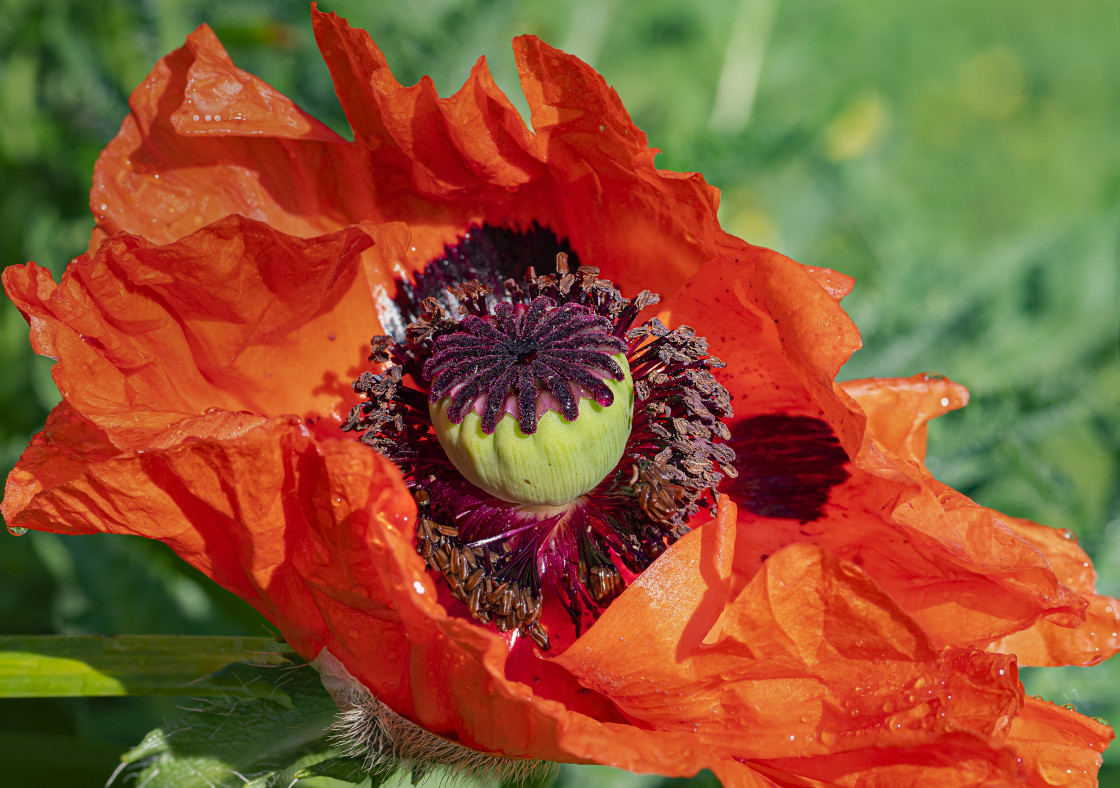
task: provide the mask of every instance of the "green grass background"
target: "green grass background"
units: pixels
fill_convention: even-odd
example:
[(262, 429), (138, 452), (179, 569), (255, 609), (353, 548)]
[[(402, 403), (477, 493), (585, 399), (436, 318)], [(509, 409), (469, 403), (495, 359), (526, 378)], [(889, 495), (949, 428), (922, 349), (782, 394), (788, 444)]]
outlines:
[[(443, 95), (458, 88), (478, 54), (486, 54), (497, 79), (522, 108), (508, 39), (527, 31), (584, 58), (606, 75), (670, 169), (701, 172), (724, 192), (721, 220), (727, 230), (811, 264), (855, 275), (857, 289), (844, 303), (863, 331), (864, 347), (844, 370), (848, 377), (937, 371), (970, 386), (973, 404), (932, 426), (930, 466), (942, 478), (988, 506), (1076, 531), (1098, 566), (1103, 591), (1120, 596), (1120, 364), (1118, 349), (1120, 210), (1120, 4), (1095, 0), (1026, 0), (824, 3), (813, 0), (713, 0), (691, 10), (676, 0), (575, 0), (565, 3), (459, 0), (323, 2), (371, 32), (403, 82), (431, 74)], [(198, 23), (210, 23), (240, 66), (265, 78), (337, 130), (345, 124), (313, 42), (306, 3), (137, 0), (95, 4), (66, 0), (0, 0), (0, 264), (37, 260), (58, 273), (85, 245), (93, 223), (85, 203), (94, 161), (127, 112), (127, 94)], [(127, 538), (64, 538), (35, 533), (0, 540), (0, 633), (265, 633), (265, 623), (247, 606), (220, 591), (156, 543)], [(121, 752), (175, 710), (173, 699), (0, 700), (0, 774), (8, 785), (102, 786)], [(5, 301), (0, 309), (0, 470), (10, 468), (57, 398), (46, 360), (32, 357), (23, 318)], [(1120, 720), (1120, 662), (1089, 669), (1025, 670), (1027, 690), (1096, 716)], [(564, 768), (563, 784), (622, 786), (676, 783), (592, 767)], [(1109, 753), (1101, 784), (1120, 785), (1120, 756)]]

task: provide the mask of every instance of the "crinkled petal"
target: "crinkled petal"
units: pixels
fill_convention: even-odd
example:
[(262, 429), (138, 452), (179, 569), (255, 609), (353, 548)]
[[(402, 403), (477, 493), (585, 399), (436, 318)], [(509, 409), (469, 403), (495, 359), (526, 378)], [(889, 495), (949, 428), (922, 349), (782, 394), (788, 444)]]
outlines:
[[(302, 579), (290, 560), (292, 553), (308, 550), (298, 531), (299, 518), (284, 515), (301, 510), (295, 469), (309, 442), (297, 419), (282, 419), (272, 422), (246, 415), (257, 424), (235, 439), (226, 438), (229, 414), (215, 413), (198, 418), (217, 427), (221, 437), (192, 438), (170, 449), (121, 453), (107, 460), (89, 463), (79, 475), (38, 491), (25, 507), (8, 520), (9, 525), (67, 533), (112, 533), (135, 534), (164, 541), (182, 557), (275, 621), (284, 621), (284, 633), (302, 646), (306, 639), (322, 639), (323, 620), (310, 604), (279, 613), (299, 597)], [(210, 424), (194, 424), (193, 431), (206, 434)], [(66, 447), (55, 444), (50, 449), (63, 452)]]
[[(772, 556), (744, 590), (729, 603), (719, 622), (698, 639), (695, 631), (708, 625), (704, 595), (680, 594), (657, 565), (639, 578), (590, 630), (556, 660), (588, 685), (609, 696), (626, 715), (641, 726), (678, 731), (722, 758), (766, 758), (825, 754), (840, 749), (918, 745), (960, 727), (988, 735), (1002, 734), (1023, 700), (1012, 659), (973, 650), (935, 650), (914, 623), (861, 570), (807, 545), (793, 545)], [(726, 581), (716, 584), (716, 594), (724, 593)]]
[(635, 126), (616, 93), (594, 69), (576, 57), (550, 47), (531, 35), (514, 39), (514, 51), (523, 90), (530, 107), (533, 127), (547, 153), (555, 209), (544, 216), (557, 216), (557, 228), (570, 239), (585, 263), (597, 266), (627, 294), (647, 289), (666, 295), (675, 293), (684, 282), (716, 254), (716, 245), (726, 237), (716, 220), (720, 192), (697, 173), (678, 173), (655, 168), (656, 149), (649, 147), (644, 133)]
[(988, 737), (969, 732), (949, 732), (930, 742), (912, 746), (892, 746), (860, 749), (810, 757), (758, 760), (748, 763), (752, 768), (770, 777), (774, 785), (789, 788), (805, 786), (849, 786), (853, 788), (997, 788), (1023, 784), (1024, 773), (1013, 748), (994, 742)]
[[(855, 382), (840, 390), (831, 380), (859, 342), (855, 328), (814, 274), (773, 252), (743, 246), (705, 267), (667, 307), (675, 321), (690, 324), (709, 339), (728, 366), (716, 374), (731, 392), (735, 409), (731, 442), (738, 454), (739, 477), (724, 486), (741, 507), (740, 545), (735, 555), (740, 577), (749, 578), (767, 556), (791, 543), (810, 541), (861, 565), (917, 620), (936, 643), (978, 647), (1043, 620), (1074, 627), (1084, 620), (1086, 600), (1060, 583), (1042, 553), (991, 512), (932, 479), (916, 458), (924, 453), (926, 421), (965, 399), (963, 388), (924, 376), (906, 381)], [(855, 399), (868, 400), (866, 413)]]
[(1102, 753), (1115, 736), (1109, 725), (1085, 717), (1071, 710), (1031, 697), (1027, 701), (1013, 723), (1007, 741), (1016, 751), (1027, 774), (1026, 785), (1032, 788), (1096, 788)]
[(38, 492), (67, 482), (81, 474), (87, 466), (109, 459), (119, 453), (105, 433), (75, 413), (68, 403), (62, 401), (52, 410), (42, 431), (35, 435), (7, 478), (3, 500), (0, 509), (6, 522), (12, 527), (16, 517), (31, 501)]
[[(1090, 665), (1114, 655), (1120, 648), (1120, 604), (1113, 598), (1095, 594), (1095, 577), (1090, 560), (1069, 531), (1051, 528), (980, 507), (955, 491), (933, 480), (925, 467), (927, 422), (968, 402), (965, 388), (938, 376), (917, 375), (910, 378), (855, 381), (844, 384), (867, 415), (869, 429), (884, 448), (906, 464), (936, 492), (947, 512), (967, 529), (976, 530), (978, 539), (988, 539), (983, 534), (997, 532), (996, 547), (1011, 556), (1018, 555), (1019, 583), (1042, 591), (1042, 602), (1059, 602), (1027, 626), (985, 647), (1016, 654), (1022, 665)], [(1023, 549), (1024, 543), (1040, 554), (1055, 578), (1052, 583), (1048, 572), (1038, 573), (1040, 559)], [(1010, 584), (1016, 581), (1008, 577), (1004, 582)]]
[(495, 84), (483, 59), (479, 60), (463, 88), (450, 98), (440, 98), (429, 76), (409, 88), (395, 80), (383, 55), (364, 30), (355, 29), (337, 15), (314, 12), (313, 17), (316, 38), (358, 144), (368, 150), (370, 168), (377, 173), (377, 192), (406, 197), (410, 189), (431, 199), (462, 197), (486, 198), (486, 192), (511, 192), (543, 173), (541, 148), (512, 104)]
[(282, 231), (299, 235), (319, 235), (372, 216), (362, 210), (369, 203), (366, 191), (353, 185), (354, 176), (362, 171), (358, 151), (263, 82), (235, 67), (211, 30), (204, 25), (189, 36), (186, 45), (163, 58), (129, 98), (130, 112), (119, 132), (103, 152), (95, 169), (89, 205), (99, 224), (88, 251), (92, 254), (103, 237), (125, 231), (162, 244), (172, 241), (235, 212), (267, 223)]
[(47, 271), (32, 264), (7, 269), (3, 278), (8, 293), (30, 322), (35, 351), (59, 359), (52, 375), (71, 408), (102, 429), (119, 448), (142, 448), (155, 433), (183, 418), (216, 407), (272, 415), (291, 413), (314, 418), (343, 416), (351, 393), (349, 384), (367, 357), (374, 302), (359, 262), (359, 254), (373, 243), (371, 254), (395, 256), (407, 242), (407, 231), (398, 224), (364, 231), (354, 228), (310, 240), (287, 236), (263, 224), (234, 215), (164, 247), (129, 235), (106, 240), (93, 258), (79, 258), (55, 285)]
[[(515, 53), (536, 128), (531, 131), (479, 60), (461, 91), (441, 99), (428, 79), (410, 88), (398, 84), (369, 35), (333, 15), (313, 11), (315, 34), (356, 137), (352, 143), (336, 138), (268, 86), (235, 67), (208, 27), (197, 29), (182, 48), (164, 58), (130, 98), (131, 113), (98, 162), (90, 204), (99, 222), (89, 252), (106, 236), (123, 230), (163, 244), (234, 212), (265, 221), (285, 232), (308, 237), (360, 222), (405, 221), (413, 229), (412, 248), (402, 261), (407, 270), (419, 269), (477, 222), (526, 227), (536, 222), (569, 239), (587, 261), (632, 293), (647, 288), (670, 294), (716, 252), (716, 244), (728, 239), (717, 222), (718, 192), (698, 175), (657, 170), (644, 135), (635, 127), (612, 89), (588, 65), (529, 36), (515, 40)], [(385, 266), (376, 270), (386, 285), (399, 270)], [(833, 293), (845, 291), (842, 275), (830, 274), (838, 283)]]
[(845, 391), (855, 398), (867, 419), (868, 430), (873, 434), (876, 442), (900, 460), (922, 467), (925, 463), (928, 425), (930, 421), (950, 411), (964, 407), (969, 402), (969, 394), (966, 388), (938, 375), (920, 374), (907, 378), (879, 378), (849, 381), (842, 384)]
[(171, 114), (171, 126), (181, 135), (221, 136), (225, 137), (248, 136), (271, 138), (275, 140), (296, 139), (332, 143), (341, 141), (340, 137), (323, 124), (300, 109), (292, 101), (258, 78), (235, 67), (213, 32), (205, 25), (198, 28), (189, 38), (187, 48), (193, 57), (187, 68), (182, 104)]
[(1014, 531), (1044, 554), (1062, 584), (1089, 600), (1084, 622), (1073, 628), (1050, 620), (1040, 620), (1028, 629), (1010, 635), (992, 643), (989, 649), (1017, 655), (1020, 664), (1040, 666), (1094, 665), (1120, 652), (1120, 600), (1096, 593), (1096, 576), (1088, 556), (1078, 545), (1069, 530), (1053, 528), (1017, 518), (1001, 515), (1004, 522)]

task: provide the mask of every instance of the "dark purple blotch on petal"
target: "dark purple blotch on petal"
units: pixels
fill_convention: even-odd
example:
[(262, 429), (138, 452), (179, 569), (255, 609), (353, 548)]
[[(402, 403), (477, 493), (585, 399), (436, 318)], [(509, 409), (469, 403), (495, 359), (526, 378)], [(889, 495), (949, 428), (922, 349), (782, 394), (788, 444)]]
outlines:
[(730, 446), (735, 450), (738, 479), (732, 479), (725, 490), (739, 505), (760, 516), (809, 522), (820, 518), (833, 487), (845, 481), (850, 475), (845, 467), (849, 459), (829, 424), (815, 417), (769, 414), (745, 418), (732, 423)]

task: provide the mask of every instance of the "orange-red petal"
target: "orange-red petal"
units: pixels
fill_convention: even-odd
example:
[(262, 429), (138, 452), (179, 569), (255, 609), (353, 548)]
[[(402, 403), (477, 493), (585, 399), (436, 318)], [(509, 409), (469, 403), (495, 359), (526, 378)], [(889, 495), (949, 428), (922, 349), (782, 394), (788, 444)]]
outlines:
[[(1086, 600), (1059, 581), (1043, 554), (992, 513), (932, 479), (916, 457), (925, 451), (925, 422), (950, 406), (964, 404), (964, 390), (949, 382), (931, 379), (855, 382), (840, 390), (831, 380), (858, 343), (858, 334), (816, 275), (774, 253), (744, 246), (707, 265), (668, 306), (675, 321), (688, 323), (707, 336), (729, 367), (719, 375), (732, 394), (736, 415), (732, 435), (756, 416), (775, 414), (821, 420), (853, 459), (824, 480), (828, 506), (797, 516), (775, 516), (758, 502), (759, 490), (742, 479), (725, 487), (741, 505), (740, 549), (736, 553), (740, 577), (749, 577), (766, 557), (789, 543), (812, 541), (863, 566), (919, 622), (936, 643), (977, 647), (1033, 625), (1041, 619), (1072, 627), (1084, 620)], [(807, 480), (798, 477), (792, 487), (775, 486), (775, 495), (797, 495)]]
[(447, 99), (438, 97), (429, 79), (409, 88), (398, 84), (370, 37), (334, 15), (312, 12), (318, 41), (355, 134), (353, 143), (336, 138), (265, 84), (235, 67), (208, 27), (193, 32), (185, 46), (163, 59), (129, 100), (132, 112), (97, 164), (90, 204), (99, 223), (90, 251), (106, 236), (123, 230), (163, 244), (233, 212), (256, 218), (292, 235), (316, 235), (358, 222), (405, 221), (412, 227), (414, 248), (404, 261), (409, 270), (422, 266), (476, 221), (527, 227), (535, 221), (570, 239), (587, 261), (632, 292), (646, 287), (670, 294), (716, 252), (716, 246), (727, 238), (715, 220), (719, 193), (699, 176), (658, 170), (652, 149), (601, 76), (579, 60), (527, 36), (515, 41), (515, 55), (537, 129), (531, 131), (479, 61), (462, 90)]
[(938, 376), (917, 375), (910, 378), (855, 381), (844, 384), (868, 416), (869, 430), (878, 444), (904, 464), (933, 490), (948, 514), (960, 525), (960, 531), (975, 530), (977, 539), (991, 539), (1007, 556), (1014, 556), (1018, 577), (1010, 576), (1002, 581), (1009, 586), (1016, 583), (1024, 590), (1037, 595), (1031, 588), (1042, 590), (1043, 613), (985, 647), (1017, 655), (1022, 665), (1091, 665), (1120, 652), (1120, 601), (1095, 593), (1095, 575), (1088, 557), (1075, 541), (1071, 532), (1004, 515), (977, 505), (959, 493), (933, 479), (924, 465), (928, 421), (968, 402), (965, 388)]
[(160, 247), (135, 236), (118, 236), (104, 242), (93, 258), (79, 257), (56, 286), (47, 271), (32, 264), (7, 269), (3, 279), (9, 295), (30, 321), (35, 351), (59, 359), (52, 374), (70, 407), (103, 430), (119, 448), (143, 448), (153, 435), (177, 421), (215, 407), (273, 416), (288, 413), (315, 418), (344, 416), (352, 381), (368, 353), (368, 339), (377, 330), (371, 293), (358, 257), (372, 243), (371, 256), (398, 256), (409, 237), (402, 225), (346, 230), (309, 240), (285, 235), (264, 224), (233, 215), (171, 244)]
[[(676, 561), (698, 560), (703, 538), (681, 543), (668, 570), (658, 566), (641, 577), (604, 615), (593, 628), (556, 660), (588, 685), (607, 695), (639, 726), (680, 732), (721, 758), (767, 758), (805, 756), (875, 746), (915, 746), (961, 727), (998, 737), (1022, 702), (1013, 659), (972, 650), (936, 651), (914, 623), (860, 570), (804, 544), (791, 546), (772, 557), (713, 625), (705, 604), (725, 593), (731, 533), (725, 534), (720, 551), (709, 551), (711, 583), (706, 593), (693, 593), (683, 572), (672, 570)], [(682, 593), (677, 592), (679, 580), (687, 582)]]
[(357, 151), (257, 78), (235, 68), (210, 28), (203, 26), (190, 35), (185, 45), (162, 59), (129, 99), (130, 112), (119, 132), (102, 153), (95, 168), (89, 207), (99, 223), (88, 251), (92, 254), (102, 238), (122, 231), (141, 235), (156, 243), (168, 243), (228, 215), (239, 214), (265, 221), (281, 231), (301, 235), (318, 235), (361, 220), (366, 193), (350, 180), (361, 168)]
[(1014, 747), (1027, 774), (1025, 784), (1031, 788), (1095, 788), (1102, 753), (1115, 736), (1109, 725), (1085, 717), (1071, 710), (1032, 697), (1026, 699), (1026, 703), (1014, 721), (1007, 742)]
[(1084, 621), (1075, 627), (1063, 626), (1061, 622), (1042, 619), (1027, 629), (1009, 635), (989, 645), (992, 650), (1015, 654), (1022, 664), (1041, 666), (1076, 665), (1094, 665), (1120, 652), (1120, 600), (1096, 593), (1096, 574), (1085, 551), (1079, 547), (1070, 531), (1053, 528), (1017, 518), (1000, 515), (1008, 527), (1043, 553), (1063, 585), (1089, 600)]

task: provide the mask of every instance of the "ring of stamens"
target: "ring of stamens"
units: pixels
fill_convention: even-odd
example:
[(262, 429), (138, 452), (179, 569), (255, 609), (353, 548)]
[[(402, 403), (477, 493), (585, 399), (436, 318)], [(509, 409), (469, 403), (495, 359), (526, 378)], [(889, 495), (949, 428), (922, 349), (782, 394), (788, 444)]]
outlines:
[[(688, 522), (704, 505), (714, 513), (718, 483), (735, 472), (724, 419), (731, 415), (730, 396), (710, 372), (723, 364), (708, 355), (708, 344), (685, 325), (671, 330), (655, 319), (631, 328), (639, 312), (659, 300), (647, 291), (627, 300), (592, 267), (582, 266), (572, 275), (563, 254), (557, 256), (557, 275), (538, 276), (530, 267), (523, 282), (505, 280), (500, 297), (491, 286), (471, 281), (448, 287), (446, 299), (426, 298), (400, 341), (375, 336), (370, 358), (383, 371), (361, 374), (353, 386), (366, 400), (354, 408), (342, 429), (363, 433), (361, 440), (396, 462), (418, 503), (417, 550), (431, 569), (441, 575), (469, 615), (502, 631), (516, 631), (547, 651), (553, 641), (540, 620), (548, 597), (561, 602), (578, 634), (626, 586), (616, 562), (639, 573), (688, 530)], [(485, 428), (499, 420), (508, 398), (515, 398), (517, 422), (526, 435), (535, 430), (536, 397), (551, 393), (561, 414), (568, 420), (573, 383), (597, 400), (604, 394), (595, 387), (617, 372), (606, 361), (623, 352), (633, 377), (635, 398), (632, 427), (621, 459), (595, 488), (564, 507), (527, 511), (471, 486), (452, 466), (433, 431), (427, 406), (433, 398), (450, 396), (456, 416), (481, 409)], [(473, 353), (486, 351), (486, 363), (471, 365)], [(443, 304), (457, 304), (457, 316)]]

